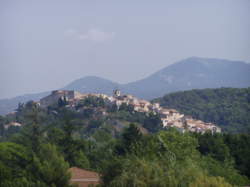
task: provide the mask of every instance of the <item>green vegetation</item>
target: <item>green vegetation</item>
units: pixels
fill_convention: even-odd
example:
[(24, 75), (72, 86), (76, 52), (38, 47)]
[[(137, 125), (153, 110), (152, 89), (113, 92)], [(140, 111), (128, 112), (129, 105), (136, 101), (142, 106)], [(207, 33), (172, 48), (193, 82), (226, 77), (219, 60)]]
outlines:
[[(51, 186), (70, 186), (68, 169), (74, 166), (99, 172), (102, 177), (102, 186), (174, 186), (192, 187), (197, 186), (242, 186), (250, 184), (250, 153), (249, 149), (250, 139), (250, 134), (205, 134), (181, 133), (174, 129), (164, 129), (160, 128), (159, 116), (152, 114), (137, 113), (132, 110), (130, 106), (123, 106), (118, 109), (95, 98), (88, 99), (88, 101), (82, 101), (74, 110), (61, 102), (46, 109), (42, 109), (34, 103), (30, 102), (24, 105), (20, 105), (15, 115), (0, 117), (0, 130), (1, 134), (0, 143), (0, 186), (10, 187), (15, 186), (36, 186), (40, 187)], [(14, 121), (24, 124), (23, 127), (19, 127), (14, 131), (5, 128), (4, 124)], [(86, 114), (86, 110), (92, 111)]]
[(39, 153), (35, 153), (28, 147), (22, 146), (22, 145), (10, 142), (2, 142), (0, 145), (0, 186), (8, 187), (17, 186), (39, 186), (43, 187), (50, 186), (64, 186), (62, 187), (70, 186), (69, 183), (70, 175), (68, 172), (69, 164), (63, 160), (65, 159), (60, 155), (55, 146), (48, 144), (42, 144)]
[(168, 94), (161, 98), (153, 100), (153, 102), (159, 102), (163, 106), (169, 108), (173, 108), (177, 110), (186, 115), (190, 115), (197, 119), (207, 122), (211, 122), (216, 124), (221, 127), (224, 131), (233, 133), (237, 133), (239, 132), (243, 133), (250, 132), (250, 88), (220, 88), (218, 89), (209, 89), (195, 90), (179, 92)]

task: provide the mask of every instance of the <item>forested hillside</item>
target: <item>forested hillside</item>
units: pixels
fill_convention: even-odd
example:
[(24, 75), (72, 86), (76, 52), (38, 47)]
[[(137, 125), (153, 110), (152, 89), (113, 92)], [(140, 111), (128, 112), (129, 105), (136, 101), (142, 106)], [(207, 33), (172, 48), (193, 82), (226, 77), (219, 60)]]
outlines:
[[(102, 181), (101, 186), (112, 186), (116, 187), (125, 186), (169, 186), (173, 187), (182, 186), (220, 186), (230, 187), (234, 185), (245, 186), (250, 184), (250, 154), (249, 149), (250, 135), (240, 134), (235, 135), (227, 134), (203, 134), (181, 133), (174, 129), (162, 129), (158, 116), (151, 114), (135, 113), (130, 107), (125, 105), (118, 109), (113, 106), (105, 106), (103, 100), (95, 97), (90, 97), (83, 100), (76, 106), (76, 110), (69, 109), (63, 100), (59, 100), (58, 103), (45, 109), (41, 108), (34, 102), (29, 102), (25, 104), (20, 104), (15, 114), (0, 117), (0, 186), (39, 186), (43, 187), (50, 186), (71, 186), (68, 170), (71, 166), (96, 171), (101, 174)], [(21, 126), (5, 126), (13, 120), (23, 125)]]
[(153, 102), (159, 102), (162, 106), (175, 109), (185, 114), (186, 115), (190, 115), (197, 119), (207, 122), (211, 122), (216, 124), (221, 127), (224, 131), (233, 133), (244, 132), (242, 133), (250, 132), (250, 88), (219, 88), (217, 89), (206, 89), (186, 91), (178, 92), (165, 95), (164, 97), (153, 100)]

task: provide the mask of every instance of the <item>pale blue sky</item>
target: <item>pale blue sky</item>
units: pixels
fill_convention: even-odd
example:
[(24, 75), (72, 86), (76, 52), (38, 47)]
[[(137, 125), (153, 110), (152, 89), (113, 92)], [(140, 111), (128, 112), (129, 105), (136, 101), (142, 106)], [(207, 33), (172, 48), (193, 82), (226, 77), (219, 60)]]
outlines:
[(152, 1), (140, 0), (136, 1), (83, 0), (0, 0), (0, 98), (5, 98), (27, 93), (32, 93), (60, 88), (75, 79), (89, 75), (95, 75), (123, 83), (140, 79), (174, 62), (192, 56), (220, 58), (250, 62), (250, 0), (172, 0)]

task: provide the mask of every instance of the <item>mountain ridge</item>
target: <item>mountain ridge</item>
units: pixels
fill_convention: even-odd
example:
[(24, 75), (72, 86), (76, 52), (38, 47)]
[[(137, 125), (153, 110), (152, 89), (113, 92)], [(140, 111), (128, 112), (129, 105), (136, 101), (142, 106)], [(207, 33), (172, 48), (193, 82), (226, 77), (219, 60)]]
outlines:
[[(132, 94), (139, 98), (148, 99), (148, 100), (159, 97), (171, 92), (195, 89), (212, 88), (229, 87), (242, 88), (250, 86), (250, 64), (242, 61), (237, 61), (222, 59), (194, 57), (190, 57), (167, 66), (145, 78), (132, 82), (122, 84), (103, 78), (96, 76), (89, 76), (83, 77), (71, 82), (61, 89), (72, 90), (79, 91), (83, 93), (103, 93), (108, 95), (112, 94), (113, 90), (119, 88), (122, 92)], [(14, 110), (17, 106), (19, 102), (26, 102), (29, 100), (37, 100), (49, 94), (49, 92), (41, 92), (43, 93), (31, 94), (27, 94), (22, 96), (18, 96), (10, 99), (0, 99), (0, 114), (6, 114)]]

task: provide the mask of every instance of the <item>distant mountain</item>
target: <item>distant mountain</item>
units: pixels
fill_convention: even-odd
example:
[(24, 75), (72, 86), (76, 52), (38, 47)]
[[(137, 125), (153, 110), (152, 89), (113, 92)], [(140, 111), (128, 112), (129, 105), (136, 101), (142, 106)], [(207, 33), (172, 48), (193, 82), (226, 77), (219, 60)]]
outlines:
[[(185, 90), (208, 88), (214, 88), (227, 87), (242, 88), (250, 86), (250, 64), (243, 62), (218, 59), (191, 57), (168, 66), (144, 79), (126, 84), (121, 84), (105, 79), (93, 76), (84, 77), (73, 82), (61, 89), (74, 90), (87, 93), (104, 93), (110, 95), (113, 89), (118, 88), (125, 93), (129, 93), (137, 97), (147, 99), (151, 99), (162, 96), (167, 93)], [(4, 99), (0, 100), (0, 114), (5, 114), (14, 110), (19, 102), (26, 102), (29, 100), (38, 100), (48, 94), (48, 92), (44, 92), (46, 93), (32, 94), (16, 97), (12, 99)]]
[(102, 93), (106, 94), (111, 95), (114, 89), (119, 88), (120, 86), (119, 84), (106, 79), (101, 78), (94, 76), (88, 76), (74, 81), (62, 89), (69, 90), (74, 90), (78, 91), (82, 93)]
[[(58, 89), (69, 90), (73, 90), (78, 91), (84, 93), (102, 93), (106, 94), (111, 95), (114, 89), (121, 87), (119, 84), (106, 79), (101, 78), (94, 76), (88, 76), (74, 81), (64, 87)], [(45, 92), (33, 94), (28, 94), (16, 97), (9, 99), (0, 99), (0, 115), (3, 115), (13, 111), (17, 108), (19, 102), (20, 103), (24, 103), (30, 100), (38, 101), (42, 98), (50, 94), (50, 91), (46, 92)]]
[(250, 64), (245, 63), (245, 62), (216, 59), (210, 59), (204, 58), (192, 57), (171, 65), (159, 71), (144, 79), (131, 83), (124, 85), (126, 91), (133, 94), (147, 99), (151, 99), (162, 96), (167, 93), (185, 90), (208, 88), (232, 87), (237, 88), (242, 88), (250, 86)]
[[(69, 90), (73, 90), (78, 91), (82, 93), (102, 93), (110, 95), (112, 94), (113, 90), (120, 87), (119, 84), (106, 79), (101, 78), (94, 76), (88, 76), (74, 81), (62, 88), (58, 88), (56, 89)], [(24, 103), (30, 100), (38, 101), (42, 98), (50, 94), (50, 91), (46, 92), (32, 94), (28, 94), (16, 97), (9, 99), (0, 99), (0, 115), (3, 115), (13, 111), (17, 108), (19, 102), (20, 103)]]
[(17, 108), (19, 102), (20, 103), (24, 103), (30, 100), (38, 101), (40, 98), (45, 97), (45, 96), (50, 94), (50, 92), (41, 92), (43, 93), (32, 94), (28, 94), (20, 96), (15, 97), (10, 99), (0, 99), (0, 115), (3, 115), (13, 111)]

